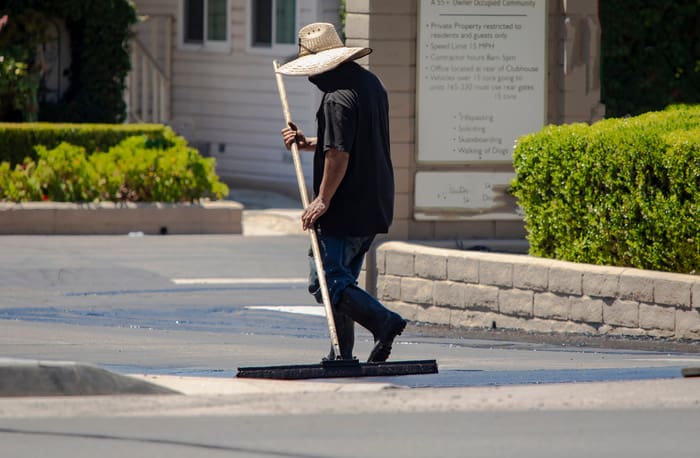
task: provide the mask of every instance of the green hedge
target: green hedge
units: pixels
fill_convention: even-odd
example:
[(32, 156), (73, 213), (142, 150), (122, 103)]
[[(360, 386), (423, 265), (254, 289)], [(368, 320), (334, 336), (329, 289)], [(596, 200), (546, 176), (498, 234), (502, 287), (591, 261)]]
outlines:
[(159, 124), (69, 124), (35, 123), (0, 123), (0, 161), (8, 161), (12, 165), (22, 163), (26, 157), (37, 159), (35, 145), (42, 145), (48, 148), (53, 148), (64, 142), (83, 147), (90, 153), (97, 151), (105, 151), (130, 136), (143, 134), (156, 141), (163, 140), (176, 137), (173, 131), (167, 126)]
[(42, 146), (37, 147), (37, 160), (30, 158), (12, 168), (8, 162), (0, 163), (0, 200), (16, 202), (45, 200), (67, 202), (128, 201), (167, 202), (192, 202), (204, 198), (219, 199), (228, 193), (228, 187), (220, 182), (215, 172), (215, 159), (203, 158), (195, 149), (188, 147), (184, 138), (174, 136), (162, 141), (154, 141), (143, 134), (127, 138), (107, 151), (87, 154), (84, 147), (63, 143), (52, 149)]
[(578, 262), (687, 273), (700, 271), (700, 106), (680, 106), (631, 118), (603, 120), (592, 125), (578, 124), (545, 127), (541, 132), (520, 137), (514, 153), (515, 178), (511, 190), (523, 208), (532, 255)]

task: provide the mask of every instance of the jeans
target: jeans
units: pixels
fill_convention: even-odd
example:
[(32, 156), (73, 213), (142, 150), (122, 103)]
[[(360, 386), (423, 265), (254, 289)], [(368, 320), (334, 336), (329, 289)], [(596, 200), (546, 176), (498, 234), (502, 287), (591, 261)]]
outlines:
[[(400, 316), (384, 307), (376, 298), (357, 286), (357, 282), (365, 255), (371, 246), (375, 236), (352, 237), (348, 236), (329, 236), (317, 231), (320, 250), (342, 358), (351, 359), (354, 342), (354, 323), (357, 322), (374, 334), (375, 341), (381, 338), (387, 325), (398, 320), (402, 320)], [(310, 259), (309, 291), (319, 304), (323, 302), (315, 264), (311, 250)], [(335, 359), (334, 351), (331, 349), (330, 359)]]
[[(365, 255), (371, 246), (375, 236), (353, 237), (324, 236), (317, 232), (318, 241), (331, 304), (336, 304), (340, 301), (342, 292), (350, 285), (356, 285), (364, 259)], [(311, 249), (309, 255), (310, 270), (309, 281), (309, 291), (316, 299), (317, 303), (323, 303), (316, 267)]]

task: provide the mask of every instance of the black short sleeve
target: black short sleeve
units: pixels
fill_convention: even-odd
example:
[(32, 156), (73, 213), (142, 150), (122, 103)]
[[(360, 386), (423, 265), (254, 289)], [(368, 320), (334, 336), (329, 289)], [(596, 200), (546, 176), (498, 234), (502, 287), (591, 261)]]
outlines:
[(333, 100), (329, 97), (325, 104), (324, 114), (325, 118), (324, 123), (326, 127), (323, 140), (323, 148), (324, 152), (332, 148), (349, 153), (353, 150), (357, 127), (355, 110)]

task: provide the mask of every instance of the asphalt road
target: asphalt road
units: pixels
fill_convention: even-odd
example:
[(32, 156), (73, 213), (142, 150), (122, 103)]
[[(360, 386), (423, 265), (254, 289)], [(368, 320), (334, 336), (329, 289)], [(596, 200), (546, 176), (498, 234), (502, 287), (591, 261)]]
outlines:
[[(228, 377), (234, 375), (238, 366), (317, 363), (328, 350), (328, 333), (321, 307), (313, 302), (305, 287), (307, 241), (304, 236), (267, 237), (195, 236), (118, 237), (2, 237), (0, 243), (4, 263), (0, 270), (0, 324), (6, 357), (81, 361), (94, 364), (123, 373), (139, 373)], [(437, 359), (441, 370), (439, 375), (408, 377), (390, 381), (410, 386), (466, 386), (680, 377), (680, 369), (687, 364), (700, 364), (700, 354), (638, 350), (617, 350), (534, 342), (446, 337), (416, 325), (410, 326), (396, 344), (392, 360)], [(370, 334), (359, 328), (356, 355), (363, 360), (372, 346)]]
[(54, 420), (15, 420), (9, 428), (6, 421), (0, 421), (0, 434), (3, 444), (3, 456), (18, 458), (35, 458), (49, 452), (53, 457), (98, 456), (103, 458), (148, 457), (180, 458), (197, 457), (484, 457), (652, 457), (667, 456), (676, 458), (697, 457), (700, 444), (697, 427), (700, 413), (688, 410), (650, 410), (640, 411), (468, 412), (359, 415), (279, 415), (272, 417), (123, 418), (86, 418)]
[[(331, 456), (599, 456), (698, 456), (700, 387), (693, 379), (680, 379), (680, 368), (700, 365), (700, 353), (648, 348), (608, 349), (590, 345), (559, 345), (545, 339), (499, 340), (452, 334), (448, 336), (412, 324), (398, 342), (391, 359), (438, 359), (440, 375), (317, 383), (278, 386), (256, 385), (254, 393), (232, 394), (206, 386), (190, 396), (158, 397), (28, 398), (0, 400), (0, 440), (3, 457), (36, 457), (50, 450), (53, 457), (98, 456)], [(124, 237), (0, 237), (0, 355), (7, 357), (92, 363), (119, 373), (146, 374), (152, 377), (197, 377), (229, 382), (239, 366), (316, 363), (329, 347), (325, 323), (305, 291), (307, 239), (303, 236), (196, 236)], [(355, 353), (363, 358), (372, 346), (368, 333), (360, 331)]]

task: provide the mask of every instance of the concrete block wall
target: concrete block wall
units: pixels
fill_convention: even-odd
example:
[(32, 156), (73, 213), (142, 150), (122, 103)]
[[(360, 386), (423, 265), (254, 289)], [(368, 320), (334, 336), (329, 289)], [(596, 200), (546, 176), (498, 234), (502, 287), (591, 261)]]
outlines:
[(387, 242), (378, 246), (376, 253), (376, 292), (381, 301), (410, 320), (466, 328), (502, 328), (534, 332), (629, 336), (647, 336), (656, 338), (700, 340), (700, 276), (666, 273), (627, 268), (607, 267), (543, 259), (529, 256), (475, 252), (430, 247), (402, 242)]

